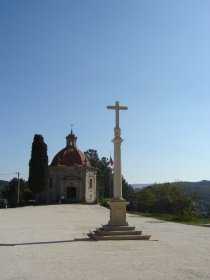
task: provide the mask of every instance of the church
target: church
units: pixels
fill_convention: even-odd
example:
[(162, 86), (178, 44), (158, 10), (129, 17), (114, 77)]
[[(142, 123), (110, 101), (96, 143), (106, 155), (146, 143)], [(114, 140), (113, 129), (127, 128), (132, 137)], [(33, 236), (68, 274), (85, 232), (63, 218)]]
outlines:
[(66, 137), (66, 147), (59, 151), (54, 157), (49, 167), (49, 182), (48, 197), (50, 202), (62, 202), (71, 203), (75, 202), (80, 203), (93, 203), (97, 202), (96, 183), (96, 179), (97, 169), (91, 165), (85, 154), (77, 148), (77, 138), (71, 129), (71, 133)]

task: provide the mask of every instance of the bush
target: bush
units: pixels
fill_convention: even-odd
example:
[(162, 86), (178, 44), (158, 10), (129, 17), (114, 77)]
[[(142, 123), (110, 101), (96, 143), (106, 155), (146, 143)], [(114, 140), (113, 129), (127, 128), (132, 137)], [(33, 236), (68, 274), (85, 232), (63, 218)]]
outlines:
[(102, 197), (100, 201), (100, 205), (104, 207), (109, 208), (109, 203), (108, 205), (109, 198), (106, 198)]
[(182, 184), (178, 183), (169, 184), (168, 182), (163, 184), (158, 184), (145, 188), (138, 192), (137, 196), (138, 198), (138, 210), (144, 212), (154, 213), (159, 214), (170, 214), (181, 217), (187, 219), (191, 219), (195, 215), (196, 211), (196, 203), (195, 198), (193, 194), (187, 194), (184, 190)]
[(33, 200), (35, 199), (33, 198), (35, 198), (30, 189), (26, 188), (28, 189), (25, 189), (22, 193), (22, 200), (26, 201)]

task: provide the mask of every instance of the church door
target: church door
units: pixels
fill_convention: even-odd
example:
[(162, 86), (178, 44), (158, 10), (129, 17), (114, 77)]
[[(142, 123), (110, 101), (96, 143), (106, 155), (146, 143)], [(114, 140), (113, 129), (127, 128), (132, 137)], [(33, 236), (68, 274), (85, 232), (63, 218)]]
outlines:
[(69, 202), (73, 202), (71, 203), (76, 202), (76, 187), (67, 187), (67, 201)]

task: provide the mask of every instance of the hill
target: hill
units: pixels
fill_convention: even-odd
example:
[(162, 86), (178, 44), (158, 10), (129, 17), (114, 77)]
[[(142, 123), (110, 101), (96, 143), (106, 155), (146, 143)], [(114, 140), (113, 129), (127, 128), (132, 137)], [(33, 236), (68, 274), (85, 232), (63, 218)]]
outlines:
[[(172, 186), (178, 183), (178, 184), (184, 188), (187, 193), (191, 194), (195, 193), (197, 197), (197, 203), (198, 201), (200, 211), (204, 213), (210, 213), (210, 181), (206, 180), (201, 180), (203, 181), (196, 182), (192, 182), (184, 181), (168, 183)], [(135, 191), (140, 191), (140, 189), (139, 189)]]
[(4, 180), (0, 180), (0, 187), (5, 187), (9, 185), (9, 182)]
[(134, 190), (138, 190), (151, 185), (152, 184), (131, 184), (131, 185)]
[(206, 180), (203, 180), (199, 182), (183, 182), (183, 184), (187, 192), (192, 193), (197, 193), (199, 202), (202, 206), (203, 205), (209, 209), (210, 209), (210, 181)]
[[(185, 188), (188, 193), (197, 193), (198, 195), (199, 200), (201, 200), (207, 202), (209, 202), (208, 203), (210, 207), (210, 181), (208, 180), (201, 180), (203, 181), (194, 182), (184, 181), (180, 181), (179, 184), (180, 184)], [(130, 185), (134, 188), (132, 189), (141, 189), (145, 187), (153, 185), (154, 184), (132, 184)], [(176, 182), (172, 182), (171, 185), (178, 183)]]

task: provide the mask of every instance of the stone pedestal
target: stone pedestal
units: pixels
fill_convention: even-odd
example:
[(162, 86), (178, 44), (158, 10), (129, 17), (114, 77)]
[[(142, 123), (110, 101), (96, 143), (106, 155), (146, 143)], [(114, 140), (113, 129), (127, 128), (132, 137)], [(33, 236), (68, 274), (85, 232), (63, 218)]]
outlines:
[(129, 226), (126, 220), (126, 207), (129, 203), (122, 199), (123, 200), (117, 200), (113, 199), (109, 202), (110, 208), (110, 220), (107, 225), (102, 225), (101, 229), (100, 227), (95, 229), (97, 230), (91, 231), (87, 234), (89, 238), (96, 241), (103, 240), (149, 240), (151, 236), (149, 235), (143, 235), (141, 230), (137, 230), (136, 231), (134, 226)]
[(110, 220), (108, 223), (109, 226), (127, 226), (128, 224), (126, 220), (126, 207), (129, 203), (130, 202), (122, 201), (118, 200), (118, 201), (111, 200), (109, 203), (110, 209)]

